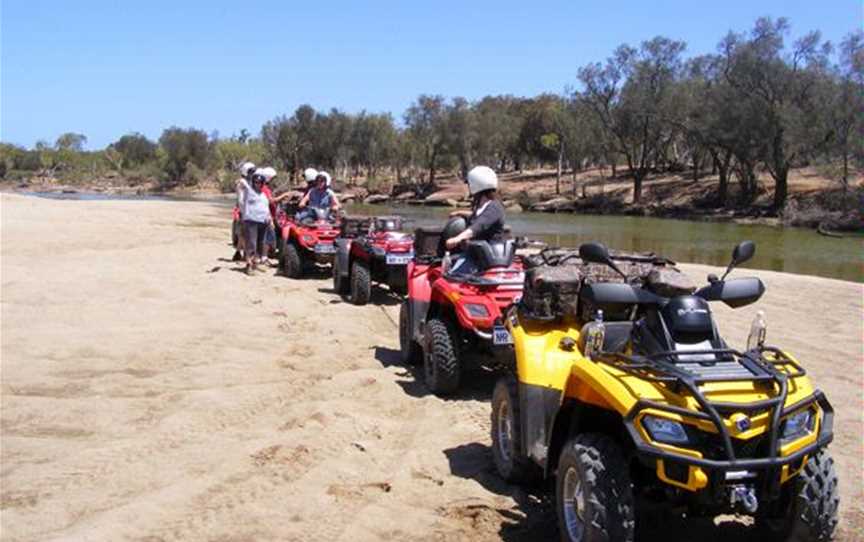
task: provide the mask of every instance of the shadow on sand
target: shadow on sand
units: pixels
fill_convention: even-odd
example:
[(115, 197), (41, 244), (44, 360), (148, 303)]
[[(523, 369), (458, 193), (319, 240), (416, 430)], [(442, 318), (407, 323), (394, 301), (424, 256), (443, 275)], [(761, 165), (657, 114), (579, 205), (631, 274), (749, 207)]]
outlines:
[[(502, 540), (526, 542), (538, 540), (558, 540), (558, 534), (554, 492), (554, 478), (540, 486), (524, 487), (508, 484), (499, 477), (494, 466), (491, 449), (488, 445), (475, 442), (444, 450), (452, 475), (478, 482), (486, 490), (497, 495), (509, 497), (515, 501), (518, 510), (489, 508), (501, 518), (500, 536)], [(646, 514), (637, 521), (636, 540), (642, 542), (688, 542), (692, 541), (707, 542), (757, 542), (759, 539), (753, 528), (732, 516), (723, 516), (717, 519), (707, 518), (687, 518), (681, 515), (663, 513), (659, 515)]]

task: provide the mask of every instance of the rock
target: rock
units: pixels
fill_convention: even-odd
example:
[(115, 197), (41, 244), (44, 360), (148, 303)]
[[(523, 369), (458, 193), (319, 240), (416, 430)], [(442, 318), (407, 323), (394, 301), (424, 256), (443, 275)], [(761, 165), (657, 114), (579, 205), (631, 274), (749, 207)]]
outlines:
[(511, 205), (505, 207), (507, 212), (510, 213), (520, 213), (524, 211), (524, 210), (521, 205), (517, 204), (519, 203), (513, 203), (515, 204)]
[(381, 194), (374, 194), (366, 197), (363, 201), (364, 204), (376, 204), (383, 203), (389, 201), (390, 197), (389, 195)]
[(451, 187), (446, 189), (440, 190), (428, 196), (424, 199), (425, 204), (430, 205), (454, 206), (453, 202), (457, 202), (464, 196), (464, 188), (460, 187), (455, 188)]
[(564, 197), (557, 197), (536, 204), (531, 207), (531, 211), (548, 212), (571, 211), (574, 209), (574, 202), (568, 198)]
[(412, 192), (408, 191), (407, 192), (403, 192), (395, 197), (394, 199), (397, 201), (403, 202), (409, 200), (416, 199), (416, 195)]

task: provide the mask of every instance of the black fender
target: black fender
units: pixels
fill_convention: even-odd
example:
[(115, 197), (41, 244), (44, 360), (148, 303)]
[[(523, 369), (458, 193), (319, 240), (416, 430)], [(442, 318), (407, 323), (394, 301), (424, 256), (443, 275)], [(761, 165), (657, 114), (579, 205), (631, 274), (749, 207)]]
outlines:
[(335, 255), (334, 264), (339, 271), (340, 275), (346, 278), (350, 276), (350, 255), (352, 239), (338, 238), (334, 242), (336, 247), (336, 251)]

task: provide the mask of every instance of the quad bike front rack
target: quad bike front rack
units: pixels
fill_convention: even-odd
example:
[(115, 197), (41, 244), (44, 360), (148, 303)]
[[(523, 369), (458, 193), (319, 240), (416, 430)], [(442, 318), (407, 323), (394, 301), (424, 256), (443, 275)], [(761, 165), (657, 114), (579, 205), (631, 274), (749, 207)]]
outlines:
[[(765, 477), (765, 487), (774, 497), (780, 493), (780, 477), (775, 474), (781, 466), (794, 463), (831, 442), (833, 438), (833, 409), (823, 393), (817, 389), (810, 397), (784, 408), (788, 392), (788, 379), (804, 376), (806, 372), (797, 362), (776, 347), (763, 347), (757, 350), (742, 352), (730, 348), (687, 351), (667, 351), (646, 355), (629, 356), (616, 352), (602, 352), (595, 356), (594, 361), (647, 381), (663, 384), (676, 393), (686, 392), (700, 405), (697, 411), (645, 399), (638, 400), (625, 417), (625, 425), (639, 453), (648, 456), (721, 471), (737, 471), (755, 469), (768, 469), (769, 475)], [(636, 429), (635, 421), (639, 413), (646, 409), (669, 412), (688, 418), (710, 421), (720, 437), (725, 459), (697, 458), (672, 452), (647, 444)], [(721, 414), (738, 412), (750, 414), (767, 410), (771, 412), (767, 456), (759, 458), (740, 458)], [(816, 441), (783, 458), (779, 455), (781, 419), (812, 404), (819, 404), (823, 415)], [(699, 387), (708, 382), (738, 382), (742, 381), (756, 382), (778, 392), (772, 397), (748, 403), (735, 403), (709, 400)], [(694, 371), (681, 368), (681, 362), (696, 356), (712, 356), (716, 359), (739, 364), (745, 371)], [(709, 368), (713, 362), (694, 362)]]

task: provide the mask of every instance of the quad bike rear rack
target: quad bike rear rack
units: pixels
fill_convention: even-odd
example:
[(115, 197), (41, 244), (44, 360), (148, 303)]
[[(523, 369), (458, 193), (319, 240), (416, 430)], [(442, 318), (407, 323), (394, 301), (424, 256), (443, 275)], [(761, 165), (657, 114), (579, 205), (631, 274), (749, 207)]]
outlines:
[[(693, 410), (640, 398), (623, 419), (639, 455), (721, 471), (769, 470), (764, 479), (765, 487), (773, 497), (779, 494), (780, 480), (776, 470), (783, 466), (795, 463), (827, 444), (833, 439), (833, 409), (822, 391), (817, 390), (810, 396), (788, 407), (784, 407), (788, 394), (788, 379), (804, 376), (807, 372), (796, 362), (776, 347), (763, 347), (757, 350), (742, 352), (730, 348), (687, 351), (666, 351), (648, 355), (629, 356), (615, 352), (600, 352), (594, 361), (647, 381), (661, 383), (675, 393), (685, 392), (694, 398), (701, 410)], [(647, 409), (674, 413), (690, 419), (705, 420), (711, 422), (720, 438), (725, 458), (721, 459), (698, 458), (668, 451), (648, 444), (642, 438), (635, 425), (635, 421), (640, 412)], [(767, 410), (771, 412), (767, 451), (763, 458), (737, 458), (735, 444), (720, 414), (741, 412), (749, 415)], [(823, 412), (817, 440), (787, 456), (779, 456), (781, 418), (817, 403)], [(773, 397), (748, 403), (725, 402), (709, 400), (699, 387), (708, 382), (738, 382), (742, 381), (762, 383), (768, 390), (778, 390)], [(751, 374), (715, 373), (694, 373), (675, 364), (684, 358), (712, 354), (716, 359), (737, 362)], [(701, 362), (707, 367), (712, 362)]]

